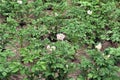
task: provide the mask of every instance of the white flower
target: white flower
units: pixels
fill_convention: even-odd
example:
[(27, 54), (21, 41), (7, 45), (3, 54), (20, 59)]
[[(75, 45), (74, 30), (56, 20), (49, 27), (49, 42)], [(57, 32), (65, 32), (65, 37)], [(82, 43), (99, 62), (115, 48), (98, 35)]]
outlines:
[(68, 65), (65, 66), (68, 68)]
[(48, 51), (52, 51), (56, 49), (56, 47), (54, 46), (47, 45), (47, 47), (46, 47)]
[(93, 11), (89, 10), (88, 9), (87, 14), (91, 15), (93, 13), (91, 12)]
[(50, 49), (50, 45), (47, 45), (47, 49)]
[(62, 40), (63, 41), (65, 37), (65, 35), (61, 33), (60, 33), (55, 36), (57, 36), (57, 40)]
[(108, 59), (110, 56), (111, 55), (107, 55)]
[(100, 51), (102, 47), (102, 44), (100, 42), (99, 44), (95, 46), (96, 49)]
[(18, 5), (19, 4), (22, 4), (22, 0), (17, 0)]
[(51, 46), (51, 49), (54, 50), (57, 48), (55, 46)]
[(56, 14), (55, 12), (55, 16), (58, 16), (57, 12)]

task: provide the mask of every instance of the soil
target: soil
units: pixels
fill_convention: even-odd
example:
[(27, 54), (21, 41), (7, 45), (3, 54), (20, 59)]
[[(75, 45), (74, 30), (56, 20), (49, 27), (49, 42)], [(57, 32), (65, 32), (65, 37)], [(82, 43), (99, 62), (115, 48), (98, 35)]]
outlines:
[(0, 14), (0, 23), (3, 23), (5, 19), (5, 17)]
[(110, 47), (114, 48), (118, 48), (119, 44), (118, 46), (119, 43), (114, 42), (110, 41), (103, 41), (102, 46), (101, 52), (102, 50), (103, 52), (106, 48), (110, 48)]

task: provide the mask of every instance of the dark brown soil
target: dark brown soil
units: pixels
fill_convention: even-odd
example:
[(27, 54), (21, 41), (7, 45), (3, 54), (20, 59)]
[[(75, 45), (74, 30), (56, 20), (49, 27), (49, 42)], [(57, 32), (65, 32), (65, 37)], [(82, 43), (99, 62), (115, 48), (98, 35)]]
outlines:
[(119, 44), (118, 46), (118, 43), (110, 41), (103, 41), (102, 46), (101, 52), (102, 50), (103, 52), (106, 48), (110, 48), (110, 47), (114, 48), (118, 48)]

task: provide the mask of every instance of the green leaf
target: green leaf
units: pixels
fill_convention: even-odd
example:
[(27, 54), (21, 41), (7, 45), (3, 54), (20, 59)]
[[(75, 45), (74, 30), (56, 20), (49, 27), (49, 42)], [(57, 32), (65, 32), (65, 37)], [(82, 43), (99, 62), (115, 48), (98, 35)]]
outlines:
[(5, 77), (7, 74), (8, 73), (4, 72), (1, 74)]

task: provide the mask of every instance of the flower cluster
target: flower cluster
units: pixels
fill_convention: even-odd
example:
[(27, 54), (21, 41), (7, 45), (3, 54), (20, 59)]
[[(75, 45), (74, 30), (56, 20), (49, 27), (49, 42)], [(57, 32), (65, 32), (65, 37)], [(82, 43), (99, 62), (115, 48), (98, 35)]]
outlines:
[(18, 5), (19, 4), (22, 4), (22, 0), (17, 0)]
[(93, 11), (89, 10), (88, 9), (87, 14), (91, 15), (93, 13), (91, 12)]
[(94, 47), (99, 51), (101, 50), (102, 46), (102, 44), (100, 43)]
[(56, 35), (57, 39), (58, 40), (59, 40), (63, 41), (65, 37), (65, 35), (61, 33), (60, 33)]
[(56, 50), (56, 47), (54, 46), (47, 45), (47, 47), (46, 47), (48, 51), (52, 51)]

